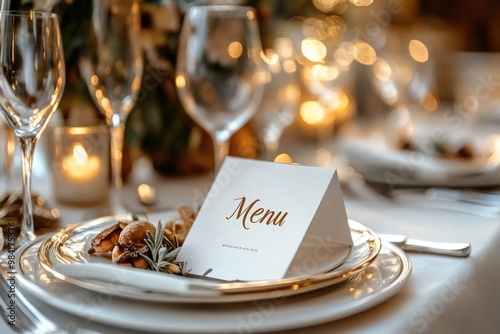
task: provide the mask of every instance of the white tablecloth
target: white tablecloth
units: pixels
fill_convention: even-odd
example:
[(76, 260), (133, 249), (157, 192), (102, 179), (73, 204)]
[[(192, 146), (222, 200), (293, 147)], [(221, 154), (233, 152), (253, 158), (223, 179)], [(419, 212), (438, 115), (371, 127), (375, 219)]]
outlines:
[[(371, 309), (344, 319), (311, 327), (293, 330), (286, 333), (455, 333), (496, 333), (500, 331), (500, 220), (427, 207), (419, 204), (401, 204), (359, 196), (345, 196), (346, 208), (349, 218), (356, 220), (377, 232), (406, 234), (416, 238), (439, 241), (472, 242), (472, 255), (467, 258), (456, 258), (436, 255), (410, 254), (413, 270), (410, 278), (404, 288), (394, 297)], [(129, 204), (136, 206), (135, 187), (138, 183), (147, 181), (156, 184), (160, 206), (195, 205), (207, 192), (211, 183), (211, 175), (182, 178), (166, 178), (144, 170), (140, 163), (125, 188), (124, 197)], [(52, 308), (31, 296), (32, 301), (47, 315), (61, 322), (70, 329), (82, 326), (103, 333), (127, 333), (123, 330), (88, 322)], [(80, 208), (60, 206), (63, 224), (73, 223), (99, 216), (103, 213), (102, 208)], [(45, 194), (51, 204), (56, 204), (50, 197), (50, 186), (42, 180), (34, 180), (34, 188)], [(9, 333), (9, 328), (0, 320), (0, 333)]]

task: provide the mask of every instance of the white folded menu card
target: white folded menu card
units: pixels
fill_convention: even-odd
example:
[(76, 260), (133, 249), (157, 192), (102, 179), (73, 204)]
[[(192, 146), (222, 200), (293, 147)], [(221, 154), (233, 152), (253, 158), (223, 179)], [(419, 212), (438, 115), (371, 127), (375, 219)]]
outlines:
[[(301, 260), (305, 268), (327, 258), (345, 258), (345, 254), (340, 256), (335, 252), (343, 253), (352, 246), (352, 240), (336, 170), (331, 168), (314, 167), (267, 162), (240, 158), (227, 157), (213, 183), (202, 205), (194, 223), (178, 255), (177, 260), (185, 261), (192, 274), (201, 275), (211, 268), (207, 276), (227, 280), (267, 280), (284, 278), (299, 249), (304, 240), (317, 240), (317, 247), (310, 250), (306, 258)], [(343, 246), (323, 248), (325, 243)]]

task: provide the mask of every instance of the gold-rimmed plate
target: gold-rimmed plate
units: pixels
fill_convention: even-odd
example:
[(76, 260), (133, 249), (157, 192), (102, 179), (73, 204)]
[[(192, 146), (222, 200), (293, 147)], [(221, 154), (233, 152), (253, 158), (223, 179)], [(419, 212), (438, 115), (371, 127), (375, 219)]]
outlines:
[(46, 310), (48, 316), (54, 316), (67, 321), (66, 312), (74, 316), (75, 325), (89, 325), (89, 320), (98, 332), (116, 332), (118, 327), (141, 333), (203, 333), (270, 332), (295, 329), (337, 320), (353, 315), (378, 305), (401, 291), (410, 276), (411, 270), (411, 262), (407, 255), (399, 248), (391, 244), (383, 243), (383, 247), (373, 262), (356, 275), (338, 287), (334, 286), (295, 296), (283, 297), (278, 293), (268, 300), (244, 302), (240, 303), (200, 304), (156, 303), (112, 297), (73, 285), (54, 277), (41, 266), (37, 257), (41, 239), (22, 247), (17, 254), (16, 261), (18, 288), (31, 295), (32, 300), (42, 307), (41, 301), (53, 307)]
[[(126, 281), (114, 282), (103, 280), (88, 279), (73, 277), (65, 275), (58, 270), (58, 264), (65, 264), (84, 265), (88, 263), (100, 263), (109, 264), (110, 272), (119, 268), (111, 262), (109, 257), (89, 255), (87, 251), (94, 236), (106, 228), (114, 224), (120, 219), (131, 219), (126, 215), (103, 217), (64, 228), (43, 242), (38, 253), (39, 260), (42, 267), (56, 277), (65, 281), (96, 292), (133, 299), (160, 302), (191, 303), (211, 303), (236, 302), (272, 298), (278, 293), (283, 296), (287, 296), (315, 290), (344, 282), (358, 273), (375, 259), (381, 248), (381, 243), (379, 239), (372, 231), (361, 224), (351, 220), (349, 222), (353, 243), (353, 247), (347, 251), (330, 253), (342, 254), (332, 261), (337, 265), (327, 269), (324, 264), (317, 266), (316, 271), (309, 270), (306, 274), (300, 275), (300, 271), (294, 270), (290, 276), (282, 279), (265, 281), (218, 281), (210, 280), (210, 288), (216, 290), (219, 294), (194, 293), (184, 294), (180, 291), (176, 293), (167, 293), (156, 291), (153, 286), (146, 286), (142, 288), (130, 285)], [(310, 238), (305, 240), (307, 244), (323, 248), (322, 252), (338, 245), (322, 242)], [(162, 285), (162, 277), (166, 277), (164, 284), (168, 284), (167, 279), (168, 274), (160, 275), (156, 273), (141, 270), (137, 270), (142, 275), (154, 275), (158, 285)], [(172, 211), (160, 214), (165, 220), (175, 217), (176, 213)], [(194, 283), (208, 280), (186, 277), (185, 280), (189, 280)], [(313, 249), (310, 253), (315, 253)]]

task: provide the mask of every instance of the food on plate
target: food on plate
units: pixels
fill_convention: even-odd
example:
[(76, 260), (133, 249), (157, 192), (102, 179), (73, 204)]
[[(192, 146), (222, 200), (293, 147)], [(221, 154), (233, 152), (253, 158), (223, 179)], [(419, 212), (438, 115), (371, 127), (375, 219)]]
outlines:
[(181, 218), (185, 224), (192, 225), (197, 215), (198, 211), (188, 206), (180, 206), (178, 209), (178, 211), (180, 215)]
[(178, 210), (181, 220), (171, 220), (167, 222), (164, 226), (163, 230), (164, 234), (170, 242), (175, 243), (177, 239), (177, 241), (180, 246), (182, 246), (193, 223), (197, 215), (197, 211), (187, 206), (180, 206)]
[(117, 242), (112, 251), (112, 259), (113, 263), (117, 264), (130, 266), (138, 268), (147, 269), (148, 267), (148, 262), (139, 254), (144, 254), (149, 250), (146, 245), (147, 231), (153, 235), (156, 235), (156, 229), (150, 222), (142, 220), (138, 220), (130, 223), (124, 228), (120, 234)]
[(118, 222), (118, 223), (106, 229), (93, 238), (91, 242), (91, 246), (88, 251), (89, 254), (100, 253), (106, 253), (112, 251), (118, 241), (120, 235), (123, 229), (128, 223), (122, 222)]
[(135, 220), (130, 222), (120, 221), (112, 226), (102, 231), (93, 238), (88, 253), (97, 255), (101, 254), (103, 255), (111, 253), (112, 262), (115, 264), (170, 273), (174, 274), (185, 275), (187, 271), (183, 262), (176, 261), (176, 257), (180, 249), (180, 247), (184, 242), (197, 215), (197, 211), (187, 206), (180, 206), (178, 209), (180, 219), (173, 219), (162, 225), (159, 221), (156, 228), (151, 222), (144, 220)]
[(476, 157), (474, 150), (471, 145), (467, 143), (463, 143), (457, 146), (453, 146), (448, 144), (437, 141), (433, 141), (424, 143), (423, 144), (411, 138), (402, 141), (399, 148), (403, 150), (419, 151), (425, 154), (431, 155), (446, 159), (471, 159)]

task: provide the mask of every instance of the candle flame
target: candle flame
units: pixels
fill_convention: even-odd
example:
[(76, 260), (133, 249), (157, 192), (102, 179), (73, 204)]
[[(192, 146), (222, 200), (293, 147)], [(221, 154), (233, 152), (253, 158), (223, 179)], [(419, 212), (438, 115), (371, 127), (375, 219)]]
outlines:
[(88, 159), (88, 155), (85, 149), (81, 144), (78, 143), (73, 146), (73, 159), (76, 164), (80, 165), (84, 165), (86, 164)]

